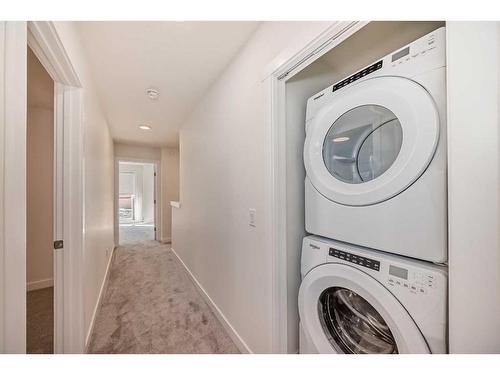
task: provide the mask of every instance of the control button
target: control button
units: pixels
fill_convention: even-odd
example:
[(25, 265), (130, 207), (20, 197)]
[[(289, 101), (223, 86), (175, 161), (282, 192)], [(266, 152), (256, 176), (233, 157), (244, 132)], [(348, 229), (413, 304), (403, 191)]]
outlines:
[(427, 293), (425, 292), (427, 291), (423, 288), (419, 288), (419, 292), (423, 294)]
[(396, 285), (401, 285), (401, 282), (398, 280), (396, 280)]
[(405, 282), (404, 281), (403, 285), (405, 288), (409, 288), (409, 284)]
[(415, 285), (411, 285), (411, 288), (410, 288), (412, 292), (416, 292), (417, 291), (417, 287)]

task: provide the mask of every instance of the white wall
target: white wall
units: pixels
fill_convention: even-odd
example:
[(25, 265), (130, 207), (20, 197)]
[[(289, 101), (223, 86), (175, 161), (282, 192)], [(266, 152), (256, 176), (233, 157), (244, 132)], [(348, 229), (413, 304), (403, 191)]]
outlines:
[(499, 24), (494, 22), (448, 22), (447, 26), (448, 90), (449, 224), (449, 309), (450, 353), (500, 353), (500, 230), (499, 207), (500, 166), (499, 159), (500, 142), (499, 135), (499, 101), (500, 39)]
[(114, 234), (113, 230), (114, 222), (114, 166), (113, 143), (109, 130), (104, 112), (102, 110), (91, 72), (89, 68), (75, 24), (71, 22), (55, 22), (56, 29), (81, 81), (83, 90), (83, 111), (85, 181), (84, 260), (83, 284), (84, 288), (84, 313), (85, 329), (87, 333), (90, 328), (111, 252), (114, 246)]
[[(263, 23), (222, 75), (214, 84), (180, 129), (180, 160), (181, 208), (174, 210), (173, 223), (173, 247), (248, 348), (255, 352), (272, 352), (272, 294), (273, 250), (270, 245), (269, 232), (270, 218), (264, 214), (268, 209), (268, 130), (266, 126), (266, 87), (262, 81), (265, 70), (276, 61), (302, 47), (301, 42), (319, 33), (330, 23), (314, 22), (270, 22)], [(256, 228), (248, 225), (248, 208), (256, 209)]]
[(168, 242), (172, 240), (172, 208), (169, 201), (179, 201), (179, 148), (162, 148), (161, 152), (162, 180), (161, 186), (162, 204), (161, 212), (162, 218), (162, 236), (161, 240), (164, 242)]
[(144, 164), (142, 176), (143, 178), (142, 182), (143, 186), (142, 205), (142, 218), (145, 223), (150, 223), (154, 222), (155, 215), (154, 208), (154, 170), (154, 164)]
[(53, 143), (54, 115), (51, 109), (28, 107), (27, 120), (27, 240), (26, 248), (27, 254), (27, 283), (28, 291), (42, 287), (48, 287), (53, 285), (53, 164)]
[(26, 278), (28, 291), (48, 287), (53, 285), (53, 180), (54, 130), (54, 82), (29, 48), (27, 66), (28, 81), (27, 90), (28, 94), (27, 107), (27, 166), (26, 174), (27, 182), (26, 257)]
[(146, 160), (150, 160), (161, 161), (161, 149), (156, 147), (151, 147), (119, 143), (115, 143), (114, 154), (116, 158), (118, 158), (142, 161)]

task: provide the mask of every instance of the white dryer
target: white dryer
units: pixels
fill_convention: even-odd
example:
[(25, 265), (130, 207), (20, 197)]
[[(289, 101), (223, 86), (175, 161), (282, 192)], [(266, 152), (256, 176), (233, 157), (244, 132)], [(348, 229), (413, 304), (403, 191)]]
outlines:
[(306, 230), (310, 233), (389, 252), (434, 262), (445, 262), (447, 258), (447, 214), (445, 28), (440, 28), (311, 97), (307, 103), (304, 161), (306, 170), (305, 191)]
[(304, 238), (303, 244), (301, 268), (302, 280), (298, 299), (300, 319), (300, 353), (378, 353), (382, 354), (401, 353), (446, 353), (447, 313), (447, 278), (446, 267), (351, 245), (314, 236)]

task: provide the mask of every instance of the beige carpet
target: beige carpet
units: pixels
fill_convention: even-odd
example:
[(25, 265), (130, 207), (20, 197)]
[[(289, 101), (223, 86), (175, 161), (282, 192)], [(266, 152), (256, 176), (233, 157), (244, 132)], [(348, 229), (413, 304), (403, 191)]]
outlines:
[(110, 277), (96, 321), (88, 350), (89, 353), (239, 353), (237, 348), (201, 296), (184, 269), (168, 246), (154, 241), (145, 242), (122, 246), (116, 249), (110, 272)]
[(32, 354), (49, 354), (53, 353), (53, 331), (54, 327), (53, 296), (53, 287), (27, 292), (27, 353)]
[(128, 245), (149, 240), (155, 240), (154, 229), (154, 225), (119, 225), (119, 235), (120, 245)]

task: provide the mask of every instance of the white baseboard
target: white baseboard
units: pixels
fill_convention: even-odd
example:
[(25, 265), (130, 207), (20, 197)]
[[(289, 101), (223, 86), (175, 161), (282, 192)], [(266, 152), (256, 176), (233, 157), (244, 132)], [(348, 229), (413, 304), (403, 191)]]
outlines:
[(171, 237), (165, 237), (167, 238), (163, 238), (159, 241), (164, 244), (168, 244), (171, 243)]
[(197, 288), (203, 298), (219, 321), (223, 326), (241, 353), (253, 353), (245, 342), (230, 323), (219, 308), (217, 306), (204, 289), (193, 274), (191, 272), (187, 266), (173, 248), (170, 248), (179, 261), (183, 266), (187, 272), (189, 276)]
[(44, 279), (36, 281), (32, 281), (27, 283), (27, 291), (31, 291), (45, 288), (52, 287), (54, 286), (54, 282), (52, 278), (48, 278), (50, 279)]
[(104, 292), (108, 283), (109, 277), (109, 273), (111, 266), (112, 261), (115, 253), (116, 245), (112, 250), (110, 255), (101, 287), (99, 293), (98, 297), (92, 316), (85, 340), (85, 353), (87, 353), (89, 343), (94, 327), (95, 320), (98, 313), (100, 309)]

